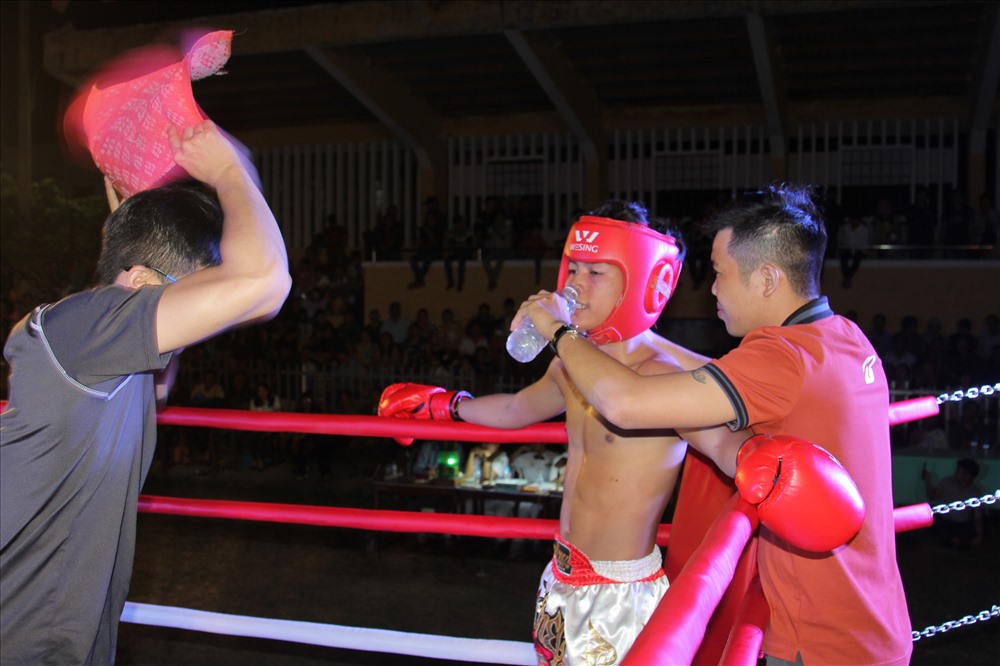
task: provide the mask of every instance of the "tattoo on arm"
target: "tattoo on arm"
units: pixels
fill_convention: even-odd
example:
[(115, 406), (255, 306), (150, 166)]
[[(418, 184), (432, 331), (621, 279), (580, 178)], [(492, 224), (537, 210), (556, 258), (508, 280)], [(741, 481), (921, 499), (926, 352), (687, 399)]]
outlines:
[(709, 376), (707, 372), (700, 368), (690, 372), (694, 380), (702, 384), (706, 384), (709, 380)]

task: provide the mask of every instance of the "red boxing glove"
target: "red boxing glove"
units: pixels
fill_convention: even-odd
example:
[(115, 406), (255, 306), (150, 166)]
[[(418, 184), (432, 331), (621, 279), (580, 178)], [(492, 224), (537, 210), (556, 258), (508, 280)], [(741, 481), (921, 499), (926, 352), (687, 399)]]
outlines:
[[(449, 391), (440, 387), (411, 383), (395, 383), (385, 388), (380, 398), (377, 412), (378, 416), (400, 418), (446, 420), (452, 421), (460, 420), (456, 410), (458, 403), (465, 399), (472, 398), (471, 394), (466, 391)], [(400, 444), (408, 445), (412, 443), (413, 438), (395, 438)]]
[(864, 502), (852, 478), (836, 458), (820, 446), (791, 436), (754, 435), (744, 443), (738, 452), (735, 482), (743, 499), (756, 505), (760, 522), (782, 539), (799, 548), (814, 552), (826, 552), (845, 544), (859, 531), (865, 516)]

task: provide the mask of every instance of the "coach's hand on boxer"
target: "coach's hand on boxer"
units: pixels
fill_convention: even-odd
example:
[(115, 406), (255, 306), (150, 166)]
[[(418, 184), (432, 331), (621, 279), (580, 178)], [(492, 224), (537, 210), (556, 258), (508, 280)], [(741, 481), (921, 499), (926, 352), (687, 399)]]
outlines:
[(852, 478), (837, 459), (820, 446), (794, 437), (782, 435), (755, 435), (747, 440), (738, 451), (735, 483), (743, 499), (756, 505), (760, 522), (772, 532), (792, 545), (813, 552), (826, 552), (845, 544), (859, 531), (865, 516), (864, 502)]
[[(394, 383), (385, 388), (379, 400), (377, 416), (426, 420), (430, 419), (452, 421), (461, 420), (457, 410), (460, 401), (473, 397), (466, 391), (449, 391), (441, 387), (411, 383)], [(400, 444), (407, 445), (413, 443), (413, 438), (395, 438)]]

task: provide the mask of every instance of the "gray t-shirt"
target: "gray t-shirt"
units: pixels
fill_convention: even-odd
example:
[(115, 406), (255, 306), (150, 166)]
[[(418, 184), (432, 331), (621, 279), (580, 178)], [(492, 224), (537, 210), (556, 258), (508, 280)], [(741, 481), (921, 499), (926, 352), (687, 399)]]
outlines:
[(163, 287), (146, 287), (136, 290), (112, 285), (72, 295), (53, 305), (41, 306), (14, 326), (3, 352), (11, 367), (9, 401), (0, 419), (0, 660), (4, 664), (113, 664), (118, 622), (126, 599), (133, 562), (137, 497), (154, 455), (156, 433), (153, 371), (165, 368), (171, 354), (158, 354), (155, 333), (155, 312)]

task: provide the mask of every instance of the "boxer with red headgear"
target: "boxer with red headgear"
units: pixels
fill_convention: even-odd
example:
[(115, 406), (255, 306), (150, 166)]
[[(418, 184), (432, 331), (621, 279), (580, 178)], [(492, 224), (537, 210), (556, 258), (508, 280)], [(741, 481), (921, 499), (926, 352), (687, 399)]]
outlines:
[(622, 272), (623, 291), (620, 299), (605, 320), (587, 332), (591, 340), (598, 345), (630, 339), (653, 326), (673, 292), (679, 279), (683, 258), (682, 249), (675, 237), (660, 233), (642, 224), (595, 216), (582, 216), (570, 229), (565, 245), (558, 277), (558, 291), (562, 290), (569, 281), (572, 264), (608, 263)]
[[(416, 384), (393, 384), (383, 392), (378, 414), (403, 418), (459, 419), (490, 426), (515, 429), (565, 414), (569, 442), (559, 528), (554, 545), (554, 556), (543, 574), (536, 604), (535, 641), (540, 663), (620, 663), (668, 587), (654, 534), (672, 493), (687, 446), (674, 431), (628, 431), (610, 424), (582, 398), (555, 357), (541, 379), (515, 394), (497, 394), (474, 398), (464, 392)], [(673, 230), (662, 233), (652, 228), (641, 205), (613, 200), (577, 222), (570, 229), (559, 274), (559, 289), (571, 284), (579, 294), (571, 323), (560, 335), (590, 335), (602, 351), (641, 374), (671, 373), (700, 367), (706, 359), (666, 341), (651, 330), (676, 286), (684, 255), (683, 243)], [(706, 432), (703, 437), (742, 441), (746, 435), (721, 428)]]

